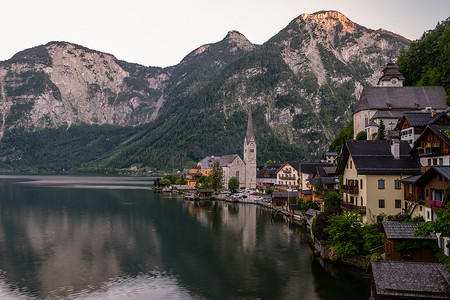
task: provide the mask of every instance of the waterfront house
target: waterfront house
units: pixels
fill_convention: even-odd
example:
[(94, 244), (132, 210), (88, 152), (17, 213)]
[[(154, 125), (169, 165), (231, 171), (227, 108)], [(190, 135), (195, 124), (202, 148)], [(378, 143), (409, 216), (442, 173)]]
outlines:
[(196, 165), (196, 166), (190, 168), (188, 173), (186, 175), (186, 184), (189, 186), (194, 187), (199, 185), (199, 183), (198, 181), (202, 175), (202, 169), (200, 165)]
[(291, 161), (284, 163), (276, 172), (277, 179), (276, 180), (276, 185), (281, 186), (279, 187), (296, 188), (299, 186), (299, 161)]
[(419, 137), (428, 125), (437, 125), (450, 126), (450, 119), (445, 112), (439, 113), (435, 113), (433, 110), (431, 113), (427, 112), (408, 112), (403, 115), (396, 127), (401, 133), (401, 140), (407, 141), (412, 147), (415, 142)]
[(450, 273), (448, 266), (443, 264), (424, 262), (409, 262), (387, 261), (378, 261), (372, 260), (370, 266), (372, 278), (371, 283), (371, 300), (424, 299), (449, 299)]
[(431, 166), (441, 165), (450, 165), (450, 126), (436, 125), (428, 125), (415, 142), (411, 150), (412, 157), (418, 157), (422, 166), (424, 171)]
[(387, 260), (396, 261), (434, 262), (433, 247), (437, 247), (437, 236), (433, 233), (427, 236), (415, 236), (414, 234), (418, 225), (423, 224), (418, 222), (382, 221), (382, 230), (384, 234), (385, 255)]
[(299, 190), (299, 194), (298, 196), (304, 200), (308, 200), (313, 199), (313, 184), (310, 182), (316, 172), (316, 167), (333, 167), (333, 165), (328, 163), (316, 162), (299, 162), (299, 178), (300, 176), (299, 183), (300, 181)]
[(261, 167), (257, 170), (257, 187), (262, 188), (266, 187), (270, 187), (276, 185), (277, 179), (277, 170), (284, 164), (280, 163), (270, 163), (272, 164), (265, 165)]
[(285, 207), (288, 202), (288, 197), (292, 196), (293, 194), (286, 191), (274, 191), (272, 194), (272, 206), (275, 207)]
[(312, 200), (318, 203), (322, 203), (323, 199), (316, 193), (316, 188), (317, 184), (321, 184), (323, 194), (334, 191), (339, 192), (338, 187), (339, 181), (336, 175), (336, 167), (332, 167), (330, 166), (326, 167), (322, 166), (317, 166), (316, 171), (313, 176), (310, 180), (312, 188)]
[(356, 211), (363, 215), (363, 221), (367, 223), (373, 223), (383, 220), (385, 216), (396, 215), (402, 212), (404, 194), (401, 182), (403, 178), (420, 174), (420, 166), (418, 162), (409, 155), (410, 147), (407, 142), (396, 140), (388, 141), (370, 140), (352, 140), (346, 141), (341, 151), (340, 158), (337, 168), (337, 174), (343, 175), (343, 182), (341, 189), (343, 196), (343, 200), (340, 205), (344, 210), (351, 211)]
[(411, 86), (403, 87), (404, 76), (398, 71), (398, 67), (392, 63), (388, 63), (381, 76), (376, 87), (364, 87), (353, 116), (354, 132), (354, 139), (360, 131), (366, 131), (367, 135), (367, 139), (371, 140), (374, 132), (382, 120), (385, 125), (386, 132), (393, 130), (404, 113), (409, 112), (418, 112), (422, 111), (431, 113), (431, 111), (442, 112), (448, 107), (446, 103), (446, 94), (445, 89), (441, 86)]

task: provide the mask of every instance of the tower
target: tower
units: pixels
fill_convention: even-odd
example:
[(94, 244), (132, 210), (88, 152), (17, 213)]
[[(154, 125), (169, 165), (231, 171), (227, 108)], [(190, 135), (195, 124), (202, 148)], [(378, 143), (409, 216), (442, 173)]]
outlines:
[(257, 169), (256, 160), (256, 144), (254, 135), (253, 131), (252, 112), (251, 107), (249, 107), (248, 114), (248, 119), (247, 132), (244, 141), (244, 159), (246, 166), (245, 179), (246, 177), (246, 188), (256, 188), (257, 183), (256, 182), (256, 167)]

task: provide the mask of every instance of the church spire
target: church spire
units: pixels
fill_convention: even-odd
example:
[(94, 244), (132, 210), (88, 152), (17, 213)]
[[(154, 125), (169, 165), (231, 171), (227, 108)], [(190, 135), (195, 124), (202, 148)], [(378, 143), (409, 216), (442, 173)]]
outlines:
[(252, 137), (254, 137), (253, 129), (252, 114), (251, 106), (249, 106), (248, 115), (248, 120), (247, 131), (246, 138), (248, 142)]

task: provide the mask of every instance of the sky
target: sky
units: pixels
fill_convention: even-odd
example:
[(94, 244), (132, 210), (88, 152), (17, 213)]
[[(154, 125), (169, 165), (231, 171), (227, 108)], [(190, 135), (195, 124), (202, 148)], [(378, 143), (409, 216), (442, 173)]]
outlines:
[(206, 0), (81, 0), (74, 1), (61, 0), (0, 0), (0, 61), (9, 59), (19, 51), (53, 41), (65, 41), (81, 45), (91, 49), (112, 54), (121, 60), (142, 65), (164, 67), (178, 64), (188, 53), (205, 44), (217, 42), (223, 39), (229, 30), (236, 30), (245, 35), (253, 44), (262, 44), (288, 25), (292, 20), (304, 13), (310, 14), (323, 10), (337, 10), (354, 22), (371, 29), (383, 28), (413, 40), (419, 39), (425, 31), (435, 28), (438, 22), (450, 17), (450, 0), (379, 0), (375, 1), (361, 0)]

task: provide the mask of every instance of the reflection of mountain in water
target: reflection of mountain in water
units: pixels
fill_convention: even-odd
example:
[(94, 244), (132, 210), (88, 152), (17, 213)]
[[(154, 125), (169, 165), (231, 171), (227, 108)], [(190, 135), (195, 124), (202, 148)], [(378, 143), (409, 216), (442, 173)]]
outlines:
[[(50, 188), (32, 185), (16, 184), (0, 178), (0, 280), (6, 282), (10, 288), (28, 292), (32, 296), (40, 298), (72, 298), (77, 295), (100, 299), (107, 293), (138, 294), (143, 298), (159, 298), (163, 297), (225, 299), (257, 298), (266, 299), (290, 298), (317, 299), (316, 281), (321, 279), (313, 276), (311, 251), (301, 233), (294, 227), (289, 228), (284, 222), (271, 222), (271, 212), (249, 205), (232, 205), (221, 202), (214, 202), (210, 205), (200, 207), (170, 196), (158, 196), (147, 190), (138, 190)], [(111, 299), (121, 299), (117, 295)]]

